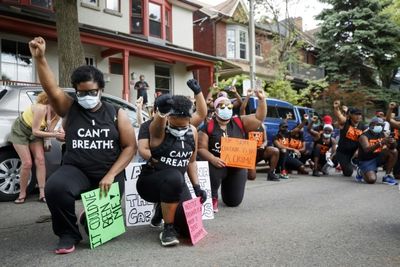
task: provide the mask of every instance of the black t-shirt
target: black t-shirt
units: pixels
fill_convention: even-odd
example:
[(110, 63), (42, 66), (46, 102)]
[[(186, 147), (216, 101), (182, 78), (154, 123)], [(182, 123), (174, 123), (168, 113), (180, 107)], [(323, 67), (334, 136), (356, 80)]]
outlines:
[(345, 154), (349, 154), (353, 155), (357, 149), (358, 147), (358, 139), (366, 129), (366, 127), (364, 124), (360, 123), (355, 127), (351, 125), (351, 121), (352, 120), (348, 119), (345, 124), (343, 128), (340, 131), (340, 137), (338, 145), (337, 151)]
[[(360, 161), (365, 161), (373, 159), (379, 156), (379, 155), (382, 151), (382, 147), (379, 147), (372, 152), (368, 152), (368, 153), (363, 150), (360, 143), (359, 142), (359, 146), (358, 157)], [(376, 134), (368, 130), (363, 135), (367, 137), (369, 145), (370, 146), (372, 146), (380, 142), (384, 139), (385, 136), (383, 132), (379, 134)]]
[(139, 81), (137, 82), (136, 82), (134, 87), (138, 90), (138, 95), (142, 96), (147, 93), (146, 92), (147, 90), (145, 89), (149, 87), (149, 86), (147, 82), (145, 81), (141, 82), (143, 81)]
[(220, 151), (221, 147), (220, 143), (221, 141), (221, 137), (232, 137), (236, 138), (245, 139), (245, 137), (242, 130), (232, 118), (226, 127), (226, 131), (222, 130), (219, 125), (216, 119), (214, 118), (213, 117), (214, 122), (214, 126), (213, 130), (210, 135), (209, 135), (207, 131), (208, 129), (208, 125), (211, 121), (206, 124), (200, 131), (205, 132), (209, 137), (208, 145), (208, 149), (214, 156), (219, 157), (220, 157)]
[(331, 137), (328, 139), (322, 137), (324, 136), (321, 136), (318, 140), (314, 142), (316, 146), (318, 143), (320, 146), (320, 154), (323, 155), (324, 155), (329, 151), (333, 144), (333, 138)]
[(101, 107), (97, 111), (92, 112), (83, 108), (75, 100), (68, 113), (65, 126), (66, 151), (63, 158), (63, 164), (76, 166), (90, 178), (98, 181), (102, 179), (115, 162), (121, 153), (119, 133), (117, 126), (117, 111), (115, 107), (109, 103), (103, 102)]
[(186, 134), (182, 137), (176, 137), (169, 133), (168, 129), (166, 129), (165, 137), (163, 141), (160, 146), (151, 149), (151, 154), (153, 159), (156, 159), (152, 163), (156, 170), (168, 169), (173, 168), (179, 170), (183, 175), (187, 170), (190, 159), (193, 154), (195, 148), (195, 144), (193, 132), (191, 127)]
[(138, 140), (145, 139), (150, 139), (150, 134), (149, 130), (150, 124), (151, 123), (153, 119), (149, 120), (148, 120), (142, 123), (140, 127), (138, 136)]

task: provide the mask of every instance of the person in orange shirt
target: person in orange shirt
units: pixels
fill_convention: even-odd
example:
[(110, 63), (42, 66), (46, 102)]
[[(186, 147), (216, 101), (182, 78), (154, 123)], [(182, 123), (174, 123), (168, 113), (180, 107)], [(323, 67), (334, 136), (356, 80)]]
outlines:
[(361, 122), (362, 120), (362, 113), (360, 109), (354, 108), (348, 108), (348, 118), (342, 114), (340, 107), (341, 104), (339, 100), (336, 100), (333, 105), (334, 109), (334, 113), (338, 121), (338, 125), (340, 129), (340, 137), (337, 150), (336, 152), (335, 159), (340, 165), (344, 176), (348, 177), (352, 176), (353, 170), (353, 166), (351, 163), (351, 161), (356, 152), (358, 148), (358, 138), (366, 129), (365, 125)]
[[(392, 116), (392, 114), (397, 106), (398, 105), (394, 102), (390, 102), (388, 110), (386, 114), (386, 121), (390, 123), (391, 128), (391, 132), (390, 135), (394, 137), (397, 143), (397, 149), (400, 155), (400, 115), (396, 117)], [(396, 179), (400, 179), (400, 156), (398, 156), (393, 172), (394, 176)]]

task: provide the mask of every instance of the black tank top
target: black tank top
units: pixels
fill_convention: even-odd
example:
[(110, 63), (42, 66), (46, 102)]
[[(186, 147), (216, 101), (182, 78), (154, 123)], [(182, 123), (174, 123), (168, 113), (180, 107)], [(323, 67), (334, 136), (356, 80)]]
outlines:
[(117, 127), (117, 109), (112, 105), (103, 101), (101, 106), (97, 111), (92, 112), (83, 108), (75, 101), (70, 108), (65, 125), (66, 139), (66, 152), (63, 158), (63, 164), (74, 165), (84, 172), (90, 179), (101, 180), (112, 166), (119, 156), (121, 151), (120, 144), (119, 133)]
[(358, 140), (359, 136), (363, 133), (366, 128), (362, 123), (360, 123), (355, 127), (351, 125), (351, 122), (349, 118), (345, 123), (344, 128), (340, 130), (340, 137), (338, 145), (337, 151), (343, 153), (354, 154), (358, 147)]
[[(359, 145), (359, 147), (358, 156), (359, 160), (364, 161), (370, 160), (376, 158), (382, 150), (382, 147), (378, 147), (375, 151), (366, 153), (362, 148), (360, 143)], [(377, 143), (381, 142), (383, 139), (385, 137), (383, 132), (379, 134), (374, 134), (373, 132), (369, 131), (368, 131), (363, 134), (363, 135), (367, 137), (369, 145), (370, 146), (374, 145)]]
[(195, 143), (192, 128), (190, 128), (184, 136), (180, 137), (176, 137), (169, 133), (167, 129), (166, 130), (164, 141), (157, 147), (151, 149), (151, 153), (153, 160), (151, 164), (157, 170), (169, 169), (172, 168), (177, 169), (183, 174), (187, 171), (187, 167), (195, 149)]
[[(221, 137), (232, 137), (236, 138), (245, 139), (245, 135), (243, 134), (243, 130), (236, 124), (232, 118), (229, 123), (226, 126), (226, 131), (222, 130), (219, 125), (216, 119), (214, 118), (213, 117), (214, 123), (214, 127), (212, 132), (209, 136), (208, 149), (214, 156), (219, 157), (220, 157), (220, 151), (221, 147), (220, 143), (221, 141)], [(208, 122), (202, 130), (203, 131), (207, 134)]]

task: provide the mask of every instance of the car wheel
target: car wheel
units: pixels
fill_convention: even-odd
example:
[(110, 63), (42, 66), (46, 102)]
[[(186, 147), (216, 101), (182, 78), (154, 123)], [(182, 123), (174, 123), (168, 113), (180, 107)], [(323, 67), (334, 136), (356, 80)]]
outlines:
[[(1, 151), (0, 156), (0, 202), (15, 200), (18, 196), (20, 191), (20, 183), (19, 176), (21, 165), (21, 161), (18, 155), (15, 151), (11, 150), (4, 150), (6, 151)], [(30, 174), (28, 185), (28, 193), (34, 189), (35, 185), (35, 179)]]

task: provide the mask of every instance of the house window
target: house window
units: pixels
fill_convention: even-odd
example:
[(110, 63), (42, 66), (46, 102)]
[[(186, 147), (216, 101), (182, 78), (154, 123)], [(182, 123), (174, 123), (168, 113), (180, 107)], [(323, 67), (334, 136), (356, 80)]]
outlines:
[(123, 75), (123, 64), (122, 59), (118, 58), (110, 58), (109, 61), (109, 72), (112, 74)]
[(31, 0), (31, 5), (34, 6), (46, 9), (52, 9), (52, 0)]
[(106, 9), (113, 10), (119, 12), (120, 12), (120, 0), (106, 0)]
[(155, 84), (156, 88), (155, 89), (156, 93), (160, 93), (162, 94), (166, 93), (170, 93), (171, 83), (171, 78), (170, 69), (168, 66), (164, 66), (156, 65), (155, 68)]
[(235, 38), (235, 30), (227, 30), (227, 58), (235, 58), (236, 45)]
[(255, 54), (256, 56), (260, 56), (261, 58), (261, 43), (256, 42), (255, 47)]
[(93, 6), (98, 7), (99, 5), (98, 0), (81, 0), (82, 3)]
[(29, 82), (34, 82), (33, 67), (33, 63), (28, 44), (20, 42), (3, 39), (1, 41), (1, 63), (0, 67), (1, 77), (2, 80), (9, 80)]
[(247, 57), (247, 33), (244, 31), (239, 31), (239, 35), (240, 35), (239, 39), (240, 45), (240, 58), (242, 59), (246, 59)]
[(149, 33), (152, 37), (153, 36), (161, 38), (161, 6), (157, 4), (149, 2)]
[(88, 65), (96, 67), (96, 61), (95, 57), (91, 56), (86, 56), (85, 59), (86, 65)]
[(143, 1), (141, 0), (132, 0), (132, 33), (140, 34), (143, 33)]
[(171, 41), (172, 41), (171, 20), (171, 10), (167, 8), (165, 10), (165, 28), (166, 40)]

